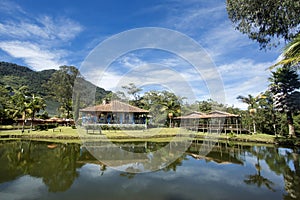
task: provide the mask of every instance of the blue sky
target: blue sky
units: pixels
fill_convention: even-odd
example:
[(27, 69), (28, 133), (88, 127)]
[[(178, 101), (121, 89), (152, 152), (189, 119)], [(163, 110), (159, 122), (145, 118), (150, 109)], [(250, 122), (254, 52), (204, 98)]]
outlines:
[[(234, 29), (227, 16), (225, 0), (188, 0), (184, 1), (176, 0), (167, 0), (163, 1), (151, 0), (119, 1), (115, 0), (105, 1), (81, 1), (45, 0), (41, 1), (31, 0), (17, 0), (13, 1), (3, 0), (0, 3), (0, 56), (1, 60), (27, 66), (35, 70), (42, 70), (52, 68), (58, 69), (59, 65), (73, 65), (79, 67), (93, 49), (104, 40), (116, 34), (130, 29), (146, 27), (161, 27), (181, 32), (199, 43), (206, 51), (216, 66), (224, 84), (224, 91), (226, 95), (226, 104), (242, 108), (247, 106), (235, 100), (238, 95), (256, 95), (265, 90), (268, 84), (267, 79), (271, 74), (266, 68), (275, 62), (281, 54), (282, 46), (271, 50), (260, 50), (259, 45)], [(114, 61), (111, 69), (106, 75), (99, 86), (113, 91), (114, 87), (111, 83), (123, 76), (117, 71), (122, 71), (123, 66), (132, 68), (148, 63), (173, 66), (189, 66), (186, 62), (176, 56), (163, 52), (152, 50), (142, 50), (128, 53)], [(209, 96), (201, 83), (195, 83), (191, 85), (197, 89), (196, 95), (199, 100), (204, 100)], [(187, 70), (182, 74), (191, 80), (198, 79)]]

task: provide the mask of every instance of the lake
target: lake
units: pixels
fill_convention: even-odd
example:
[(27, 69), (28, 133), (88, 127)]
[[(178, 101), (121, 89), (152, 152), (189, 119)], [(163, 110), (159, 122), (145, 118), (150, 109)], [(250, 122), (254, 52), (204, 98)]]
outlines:
[[(300, 170), (299, 149), (281, 148), (273, 146), (252, 145), (228, 143), (216, 143), (212, 149), (205, 155), (200, 154), (202, 142), (194, 142), (187, 149), (185, 153), (166, 167), (152, 172), (142, 173), (132, 173), (132, 167), (126, 165), (128, 170), (120, 171), (110, 167), (95, 158), (87, 148), (79, 144), (72, 143), (68, 144), (33, 141), (13, 140), (15, 141), (0, 141), (0, 199), (123, 199), (160, 199), (164, 200), (205, 199), (300, 199)], [(144, 152), (149, 155), (153, 149), (158, 149), (167, 144), (150, 142), (128, 142), (117, 144), (121, 150)], [(123, 164), (122, 156), (114, 157), (115, 163)], [(139, 165), (138, 158), (132, 158), (135, 165)], [(111, 157), (114, 155), (106, 154), (105, 157)], [(124, 158), (129, 161), (128, 157)]]

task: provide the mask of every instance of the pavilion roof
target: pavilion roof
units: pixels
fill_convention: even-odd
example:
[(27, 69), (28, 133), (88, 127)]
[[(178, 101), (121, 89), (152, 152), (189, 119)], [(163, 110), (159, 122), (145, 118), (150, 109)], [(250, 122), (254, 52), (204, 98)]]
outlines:
[(82, 109), (79, 111), (86, 112), (115, 112), (134, 113), (149, 113), (149, 111), (147, 110), (142, 109), (120, 101), (114, 100), (109, 103), (96, 105), (96, 106), (87, 107), (83, 109)]
[(207, 113), (197, 112), (195, 111), (189, 114), (184, 116), (177, 117), (174, 119), (203, 119), (216, 118), (233, 117), (239, 117), (239, 115), (237, 115), (226, 112), (215, 110), (213, 111), (212, 111), (206, 114)]

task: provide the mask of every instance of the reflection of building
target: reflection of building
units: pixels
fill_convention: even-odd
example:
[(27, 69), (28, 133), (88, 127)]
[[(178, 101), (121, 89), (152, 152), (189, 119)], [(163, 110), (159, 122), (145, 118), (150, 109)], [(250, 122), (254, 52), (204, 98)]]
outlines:
[(84, 124), (89, 123), (112, 124), (145, 124), (146, 122), (147, 114), (150, 112), (148, 111), (119, 101), (115, 100), (108, 103), (104, 101), (102, 104), (85, 108), (80, 110), (82, 117), (82, 121)]
[[(207, 162), (214, 162), (218, 164), (237, 164), (242, 165), (244, 164), (243, 160), (245, 160), (244, 156), (241, 152), (242, 150), (239, 146), (235, 147), (227, 147), (227, 143), (222, 143), (210, 144), (214, 146), (206, 146), (205, 142), (202, 142), (198, 143), (194, 143), (190, 146), (186, 152), (189, 155), (198, 160), (199, 159), (203, 159)], [(209, 148), (210, 150), (207, 154), (205, 153), (204, 155), (203, 150), (205, 148)]]
[(219, 132), (217, 133), (226, 132), (224, 133), (231, 132), (235, 132), (240, 133), (245, 130), (242, 129), (241, 118), (239, 115), (237, 115), (221, 111), (219, 111), (215, 110), (208, 113), (197, 112), (193, 112), (185, 116), (182, 116), (174, 118), (176, 120), (181, 123), (181, 127), (206, 132)]

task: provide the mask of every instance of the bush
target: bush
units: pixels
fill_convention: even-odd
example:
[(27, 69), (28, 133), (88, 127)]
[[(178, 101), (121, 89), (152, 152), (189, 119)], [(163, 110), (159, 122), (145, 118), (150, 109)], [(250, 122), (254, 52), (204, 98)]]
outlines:
[(56, 128), (58, 127), (58, 124), (56, 123), (54, 124), (39, 124), (35, 126), (35, 130), (46, 130)]
[(141, 130), (145, 129), (145, 125), (140, 124), (132, 125), (122, 124), (124, 125), (106, 125), (100, 124), (102, 125), (98, 124), (89, 124), (84, 126), (86, 130), (96, 130), (100, 129), (103, 130), (109, 130), (113, 131), (120, 130)]

